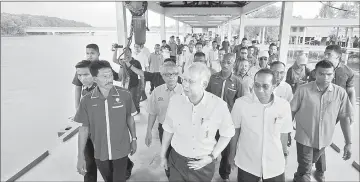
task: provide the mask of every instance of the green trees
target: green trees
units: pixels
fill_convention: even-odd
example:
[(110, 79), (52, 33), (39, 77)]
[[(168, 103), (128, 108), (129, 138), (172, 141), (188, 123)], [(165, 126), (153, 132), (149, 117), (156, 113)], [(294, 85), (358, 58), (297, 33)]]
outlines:
[(85, 23), (73, 21), (74, 20), (67, 20), (54, 17), (41, 16), (33, 15), (21, 14), (17, 14), (1, 13), (1, 35), (3, 36), (7, 36), (26, 35), (25, 31), (24, 31), (26, 27), (90, 27), (90, 25)]

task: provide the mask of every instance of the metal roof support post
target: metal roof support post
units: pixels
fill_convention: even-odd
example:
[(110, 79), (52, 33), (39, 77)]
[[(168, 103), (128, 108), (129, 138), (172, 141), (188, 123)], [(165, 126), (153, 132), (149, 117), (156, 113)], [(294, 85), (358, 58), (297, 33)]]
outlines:
[(302, 44), (305, 45), (306, 31), (307, 27), (304, 27), (303, 37), (303, 41)]
[(244, 18), (245, 20), (245, 14), (242, 14), (239, 19), (240, 22), (239, 27), (239, 36), (238, 38), (240, 42), (241, 42), (241, 41), (245, 36), (245, 23)]
[(160, 32), (161, 40), (166, 40), (166, 32), (165, 28), (166, 30), (165, 20), (165, 16), (162, 12), (162, 14), (160, 14), (160, 21), (161, 25)]
[(232, 30), (231, 19), (228, 23), (228, 31), (227, 32), (228, 40), (231, 41), (232, 39), (231, 34), (232, 36)]
[(176, 36), (179, 36), (179, 21), (178, 20), (174, 20), (177, 22), (175, 22), (176, 28)]
[(261, 44), (264, 45), (265, 43), (265, 36), (266, 32), (266, 28), (264, 25), (262, 32), (262, 37)]
[(127, 37), (128, 33), (127, 32), (127, 26), (126, 13), (126, 9), (124, 5), (124, 2), (120, 1), (119, 1), (115, 3), (116, 7), (116, 16), (117, 32), (118, 44), (121, 45), (126, 46), (128, 42)]
[(281, 18), (280, 23), (280, 30), (279, 35), (280, 33), (280, 42), (279, 61), (280, 61), (286, 64), (287, 60), (287, 56), (289, 47), (289, 39), (291, 23), (292, 18), (293, 6), (293, 2), (282, 2)]

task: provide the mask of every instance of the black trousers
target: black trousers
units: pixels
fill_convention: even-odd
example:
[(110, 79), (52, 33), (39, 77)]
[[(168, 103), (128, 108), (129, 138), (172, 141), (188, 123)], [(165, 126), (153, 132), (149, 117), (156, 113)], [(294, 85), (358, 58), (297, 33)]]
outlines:
[(125, 182), (126, 180), (126, 175), (128, 160), (128, 156), (118, 159), (114, 160), (111, 160), (101, 161), (97, 159), (96, 158), (96, 163), (101, 174), (105, 182)]
[[(230, 144), (228, 144), (225, 149), (221, 152), (221, 159), (219, 169), (219, 175), (220, 175), (222, 179), (228, 179), (231, 172), (231, 166), (228, 159), (230, 152)], [(218, 130), (215, 137), (215, 139), (218, 141), (220, 137), (219, 132)]]
[(90, 138), (88, 138), (88, 139), (85, 146), (84, 153), (86, 165), (86, 169), (87, 171), (84, 176), (84, 182), (96, 182), (97, 180), (97, 168), (94, 156), (94, 149), (93, 144)]
[(215, 169), (215, 162), (213, 162), (209, 164), (198, 170), (194, 170), (189, 168), (187, 164), (188, 164), (188, 162), (194, 160), (183, 156), (179, 154), (173, 149), (172, 149), (169, 156), (169, 163), (170, 173), (169, 182), (180, 182), (178, 181), (185, 182), (210, 182), (212, 179), (214, 175)]
[(324, 153), (325, 149), (326, 148), (318, 149), (314, 148), (303, 145), (297, 142), (297, 157), (298, 165), (297, 172), (295, 177), (295, 181), (308, 182), (310, 182), (311, 176), (310, 178), (313, 163), (315, 163), (319, 160), (320, 156)]
[(321, 173), (325, 173), (326, 169), (326, 160), (325, 151), (324, 149), (323, 153), (319, 158), (315, 164), (316, 170)]
[[(259, 181), (261, 177), (256, 176), (245, 171), (240, 168), (238, 168), (238, 172), (237, 181), (240, 182), (257, 182)], [(264, 179), (262, 177), (262, 182), (285, 182), (285, 177), (284, 173), (281, 174), (272, 178)]]
[(135, 107), (138, 112), (140, 112), (140, 84), (136, 85), (138, 86), (128, 88), (128, 89), (130, 92), (132, 96), (132, 99), (134, 103)]
[(151, 85), (150, 91), (152, 92), (154, 90), (155, 86), (151, 81), (150, 85)]
[[(162, 124), (159, 123), (158, 128), (160, 142), (162, 143), (162, 138), (164, 130), (163, 131)], [(172, 149), (171, 145), (169, 145), (169, 147), (166, 153), (166, 158), (169, 159), (170, 152)], [(169, 168), (168, 170), (165, 170), (166, 175), (169, 179), (170, 173)]]

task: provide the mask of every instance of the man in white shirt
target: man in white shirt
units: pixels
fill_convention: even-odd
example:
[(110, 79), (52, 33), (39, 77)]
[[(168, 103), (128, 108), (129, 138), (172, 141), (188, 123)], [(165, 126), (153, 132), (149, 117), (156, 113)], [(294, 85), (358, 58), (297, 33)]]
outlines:
[(220, 61), (218, 58), (219, 58), (219, 50), (217, 48), (217, 43), (218, 42), (214, 41), (212, 43), (212, 49), (209, 50), (208, 55), (208, 61), (210, 65), (210, 68), (214, 69), (216, 72), (220, 72), (221, 68)]
[[(211, 181), (215, 171), (215, 160), (225, 148), (228, 144), (235, 132), (234, 127), (229, 110), (225, 101), (215, 95), (205, 91), (209, 81), (210, 76), (210, 72), (207, 66), (202, 63), (196, 62), (187, 69), (183, 75), (182, 82), (184, 95), (175, 95), (171, 97), (163, 125), (164, 133), (163, 133), (161, 153), (161, 166), (167, 169), (169, 161), (170, 174), (169, 181)], [(168, 161), (166, 157), (166, 152), (171, 142), (172, 148)], [(215, 139), (216, 131), (219, 130), (220, 137), (217, 143)], [(181, 112), (178, 111), (181, 107)]]
[[(286, 75), (285, 69), (285, 65), (284, 63), (279, 61), (275, 61), (270, 64), (270, 68), (274, 73), (276, 80), (276, 86), (274, 90), (274, 94), (277, 96), (286, 100), (290, 103), (293, 97), (292, 89), (290, 85), (284, 81), (285, 73)], [(289, 153), (288, 149), (287, 149), (291, 144), (291, 133), (282, 133), (281, 136), (281, 140), (285, 158), (287, 162), (287, 157)]]
[(281, 133), (289, 133), (292, 129), (291, 121), (292, 123), (290, 104), (285, 100), (273, 94), (276, 84), (275, 74), (269, 69), (260, 69), (255, 75), (254, 80), (253, 93), (242, 97), (236, 100), (231, 113), (236, 130), (235, 135), (231, 141), (231, 151), (229, 159), (233, 166), (238, 166), (238, 182), (248, 181), (255, 182), (259, 181), (261, 178), (263, 182), (277, 181), (275, 182), (285, 182), (285, 160), (283, 155), (283, 151), (280, 138)]
[[(135, 51), (133, 55), (133, 58), (139, 61), (141, 65), (143, 71), (148, 71), (149, 69), (149, 64), (148, 57), (144, 51), (142, 51), (140, 45), (136, 44), (134, 45)], [(147, 99), (147, 97), (145, 91), (145, 84), (144, 77), (140, 77), (140, 85), (141, 83), (140, 90), (140, 101), (143, 101)]]

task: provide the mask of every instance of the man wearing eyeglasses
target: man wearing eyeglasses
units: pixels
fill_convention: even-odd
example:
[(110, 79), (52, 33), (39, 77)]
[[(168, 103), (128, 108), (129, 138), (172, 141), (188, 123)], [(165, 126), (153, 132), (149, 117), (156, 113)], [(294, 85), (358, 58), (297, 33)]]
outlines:
[(259, 54), (259, 58), (258, 58), (259, 60), (258, 65), (252, 66), (251, 67), (249, 70), (249, 74), (251, 75), (255, 75), (257, 71), (258, 71), (263, 68), (267, 68), (270, 69), (269, 65), (268, 64), (268, 60), (269, 56), (268, 52), (264, 51), (261, 51)]
[[(163, 125), (164, 130), (160, 158), (161, 156), (161, 164), (165, 169), (170, 168), (170, 174), (169, 181), (211, 181), (215, 171), (215, 160), (225, 148), (234, 134), (234, 127), (229, 110), (225, 101), (213, 94), (205, 91), (210, 79), (210, 72), (207, 66), (203, 63), (195, 62), (186, 70), (182, 76), (182, 84), (185, 95), (175, 95), (171, 97)], [(170, 153), (168, 160), (166, 155), (170, 142), (173, 148)], [(219, 130), (220, 137), (217, 142), (215, 138), (217, 130)]]
[[(159, 123), (158, 127), (160, 142), (162, 142), (162, 138), (164, 130), (163, 131), (162, 125), (164, 121), (170, 98), (176, 94), (183, 94), (183, 90), (181, 85), (177, 83), (177, 79), (180, 71), (175, 63), (171, 61), (167, 61), (160, 68), (160, 72), (163, 79), (165, 83), (155, 88), (150, 98), (147, 106), (147, 110), (149, 114), (148, 119), (148, 123), (146, 136), (145, 143), (149, 148), (152, 142), (152, 130), (156, 119)], [(170, 145), (166, 153), (166, 158), (168, 158), (171, 149)], [(165, 169), (166, 176), (169, 177), (170, 173), (168, 169)]]
[(235, 164), (238, 168), (238, 174), (237, 178), (238, 182), (249, 181), (259, 181), (261, 178), (263, 182), (268, 182), (272, 181), (281, 182), (285, 182), (285, 160), (283, 154), (280, 137), (281, 133), (286, 133), (291, 132), (292, 128), (291, 121), (292, 123), (290, 104), (286, 100), (276, 96), (273, 92), (276, 86), (276, 78), (273, 72), (269, 69), (265, 68), (258, 71), (255, 75), (254, 80), (253, 93), (244, 96), (236, 100), (231, 113), (236, 130), (234, 137), (232, 138), (230, 148), (231, 150), (229, 158), (231, 164), (235, 169)]
[[(232, 53), (226, 53), (222, 61), (220, 62), (221, 66), (221, 71), (211, 75), (210, 80), (208, 86), (205, 90), (219, 97), (224, 100), (227, 104), (229, 111), (231, 111), (236, 99), (243, 96), (243, 92), (242, 85), (239, 78), (235, 76), (232, 72), (235, 61), (235, 55)], [(224, 181), (229, 181), (229, 176), (231, 172), (231, 167), (229, 163), (228, 157), (230, 152), (230, 147), (229, 145), (221, 152), (221, 156), (222, 156), (219, 169), (219, 173), (221, 177)], [(218, 140), (220, 136), (217, 131), (216, 138)]]
[[(290, 103), (293, 97), (292, 89), (290, 85), (284, 81), (285, 73), (285, 65), (284, 63), (279, 61), (275, 61), (270, 64), (270, 68), (274, 73), (276, 81), (276, 86), (274, 90), (274, 94), (279, 97), (284, 99)], [(282, 133), (281, 136), (281, 140), (284, 154), (286, 162), (287, 162), (287, 157), (289, 153), (288, 148), (286, 147), (290, 147), (291, 143), (291, 132), (287, 133)], [(289, 126), (292, 127), (292, 126), (293, 125)], [(290, 124), (292, 123), (287, 123)]]

